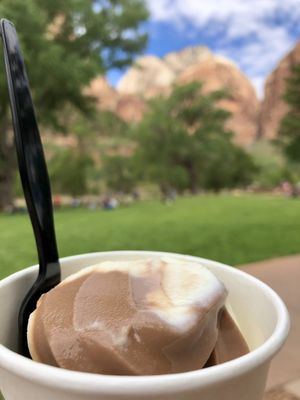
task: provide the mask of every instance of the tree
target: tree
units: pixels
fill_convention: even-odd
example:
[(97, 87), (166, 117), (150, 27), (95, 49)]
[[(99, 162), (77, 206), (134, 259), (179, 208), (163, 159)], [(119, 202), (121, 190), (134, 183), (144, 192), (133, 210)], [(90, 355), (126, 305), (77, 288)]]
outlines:
[(69, 194), (75, 197), (86, 193), (88, 182), (88, 170), (93, 164), (92, 159), (86, 155), (75, 152), (69, 149), (60, 149), (50, 161), (49, 164), (49, 173), (52, 185), (53, 193), (60, 193)]
[(92, 119), (84, 116), (75, 115), (70, 128), (77, 138), (77, 153), (86, 158), (92, 157), (95, 162), (92, 169), (89, 169), (89, 180), (90, 182), (89, 189), (100, 190), (100, 181), (105, 182), (108, 187), (114, 190), (124, 191), (124, 193), (131, 192), (135, 183), (135, 179), (132, 173), (130, 153), (131, 155), (134, 144), (130, 134), (130, 130), (128, 124), (113, 112), (107, 111), (97, 111)]
[(202, 86), (198, 81), (189, 84), (175, 87), (171, 94), (167, 98), (162, 97), (151, 101), (149, 105), (149, 111), (136, 129), (136, 139), (138, 143), (138, 149), (135, 156), (136, 162), (145, 179), (151, 180), (159, 184), (162, 192), (166, 194), (173, 188), (179, 190), (188, 189), (195, 194), (199, 188), (218, 190), (224, 187), (233, 187), (248, 182), (252, 164), (250, 158), (243, 150), (235, 146), (231, 141), (232, 133), (225, 128), (225, 123), (231, 114), (216, 105), (217, 101), (227, 96), (225, 91), (216, 91), (209, 94), (202, 94)]
[(288, 111), (282, 120), (279, 129), (279, 136), (278, 141), (289, 160), (293, 162), (300, 162), (300, 64), (296, 64), (291, 69), (291, 74), (286, 80), (286, 85), (283, 98), (289, 107)]
[(132, 192), (134, 190), (137, 180), (137, 179), (133, 163), (131, 157), (125, 157), (121, 155), (116, 155), (114, 156), (105, 157), (104, 161), (104, 165), (102, 169), (102, 173), (105, 178), (107, 186), (112, 190), (122, 192), (127, 194)]
[(257, 166), (250, 155), (241, 148), (234, 145), (228, 140), (221, 139), (219, 142), (214, 142), (213, 156), (214, 160), (208, 161), (207, 167), (205, 171), (205, 177), (203, 187), (210, 190), (217, 192), (224, 188), (229, 189), (239, 187), (244, 187), (252, 183), (254, 177), (258, 170)]
[(261, 139), (251, 146), (251, 155), (257, 167), (257, 172), (254, 177), (254, 184), (258, 189), (269, 190), (279, 186), (283, 181), (288, 181), (293, 183), (299, 181), (299, 171), (296, 170), (292, 164), (287, 161), (280, 148), (270, 141)]
[(74, 114), (72, 120), (68, 125), (68, 130), (74, 134), (78, 142), (78, 147), (81, 152), (89, 154), (93, 153), (96, 151), (98, 155), (102, 155), (101, 153), (109, 150), (108, 148), (114, 147), (114, 145), (118, 147), (125, 142), (129, 142), (130, 138), (128, 134), (128, 124), (115, 113), (103, 110), (99, 111), (98, 110), (87, 116), (83, 115)]
[[(40, 123), (62, 129), (60, 114), (64, 111), (66, 105), (70, 104), (82, 112), (87, 113), (93, 108), (92, 99), (84, 94), (84, 89), (95, 76), (111, 68), (122, 68), (130, 63), (134, 55), (141, 51), (145, 46), (147, 38), (145, 34), (140, 31), (140, 25), (149, 15), (142, 0), (3, 0), (0, 3), (0, 15), (11, 20), (16, 26), (24, 55), (38, 117)], [(8, 109), (8, 97), (4, 72), (3, 61), (0, 66), (0, 210), (12, 201), (12, 187), (14, 166), (13, 157), (14, 153)]]

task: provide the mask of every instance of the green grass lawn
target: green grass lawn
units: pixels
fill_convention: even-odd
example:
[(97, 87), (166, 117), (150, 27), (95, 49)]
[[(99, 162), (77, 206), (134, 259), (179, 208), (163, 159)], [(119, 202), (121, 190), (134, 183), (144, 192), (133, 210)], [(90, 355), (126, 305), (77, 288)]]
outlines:
[[(245, 195), (237, 197), (223, 195), (221, 196), (202, 196), (190, 198), (180, 198), (171, 206), (167, 206), (157, 201), (142, 202), (112, 211), (80, 209), (75, 210), (69, 209), (56, 211), (55, 216), (58, 246), (61, 257), (74, 254), (98, 251), (129, 249), (144, 249), (177, 252), (200, 256), (235, 265), (277, 256), (300, 253), (300, 200), (258, 195)], [(28, 215), (0, 215), (0, 277), (4, 277), (15, 271), (36, 263), (36, 251)]]

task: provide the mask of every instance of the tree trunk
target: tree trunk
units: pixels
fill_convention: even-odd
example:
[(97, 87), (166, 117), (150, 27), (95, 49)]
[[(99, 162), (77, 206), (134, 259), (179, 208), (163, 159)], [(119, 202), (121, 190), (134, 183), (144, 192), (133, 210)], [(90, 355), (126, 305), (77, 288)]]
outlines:
[(10, 211), (13, 207), (13, 190), (16, 167), (16, 161), (14, 145), (14, 139), (11, 131), (8, 116), (6, 112), (1, 118), (0, 123), (0, 211)]
[(196, 195), (199, 191), (199, 180), (198, 171), (195, 166), (191, 163), (190, 162), (188, 166), (187, 164), (187, 171), (189, 178), (189, 188), (192, 194)]
[(199, 186), (197, 182), (194, 178), (191, 179), (190, 190), (193, 195), (195, 195), (199, 193)]
[(199, 172), (197, 167), (193, 161), (189, 159), (186, 159), (181, 165), (185, 170), (187, 174), (188, 178), (188, 188), (191, 193), (191, 194), (195, 195), (200, 192), (199, 191)]

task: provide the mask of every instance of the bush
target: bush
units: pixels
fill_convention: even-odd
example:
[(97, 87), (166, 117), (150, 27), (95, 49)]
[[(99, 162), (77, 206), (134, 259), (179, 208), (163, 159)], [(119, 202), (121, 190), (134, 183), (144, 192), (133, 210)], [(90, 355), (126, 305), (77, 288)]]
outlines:
[(279, 185), (285, 180), (292, 182), (298, 180), (299, 175), (292, 164), (288, 163), (278, 147), (269, 142), (261, 140), (252, 145), (250, 152), (258, 168), (254, 178), (254, 185), (262, 189), (271, 189)]

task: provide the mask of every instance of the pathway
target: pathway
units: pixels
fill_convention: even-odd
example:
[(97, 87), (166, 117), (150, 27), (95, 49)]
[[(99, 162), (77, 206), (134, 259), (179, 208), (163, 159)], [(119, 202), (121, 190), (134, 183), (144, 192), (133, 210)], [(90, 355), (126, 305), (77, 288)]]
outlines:
[(272, 362), (267, 385), (267, 392), (264, 400), (300, 400), (300, 255), (278, 258), (256, 263), (241, 266), (242, 269), (265, 282), (277, 292), (284, 301), (289, 311), (291, 320), (291, 329), (287, 341), (282, 349)]

